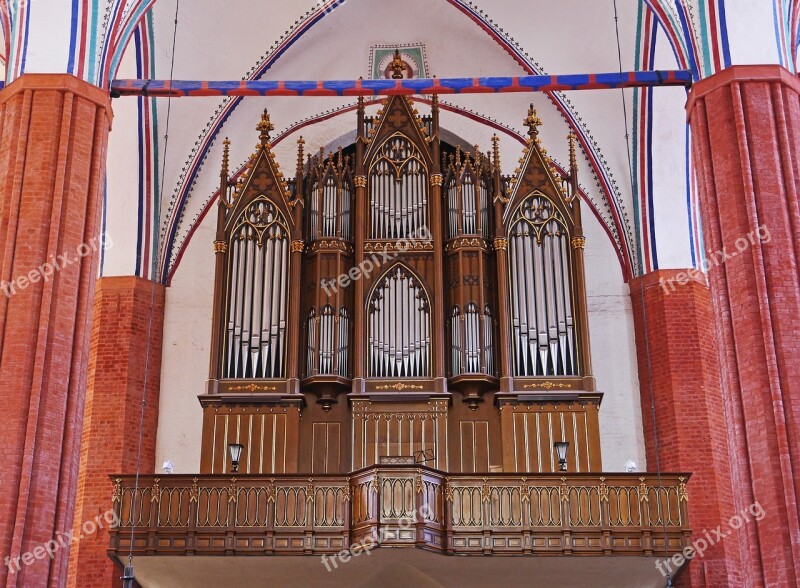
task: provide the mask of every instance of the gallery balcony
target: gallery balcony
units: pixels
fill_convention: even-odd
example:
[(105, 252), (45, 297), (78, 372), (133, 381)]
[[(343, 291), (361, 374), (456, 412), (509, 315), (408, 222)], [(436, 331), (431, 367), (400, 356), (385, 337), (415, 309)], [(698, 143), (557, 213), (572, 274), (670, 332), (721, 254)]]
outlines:
[[(114, 476), (113, 503), (121, 524), (110, 532), (109, 557), (123, 563), (131, 552), (136, 556), (137, 579), (145, 586), (173, 585), (182, 574), (203, 570), (201, 584), (213, 585), (218, 580), (228, 585), (233, 567), (224, 572), (226, 563), (253, 574), (270, 573), (274, 578), (302, 564), (303, 558), (281, 556), (318, 556), (307, 560), (310, 573), (327, 573), (319, 558), (353, 548), (372, 555), (349, 567), (348, 575), (363, 565), (379, 565), (383, 558), (397, 558), (399, 550), (373, 549), (378, 546), (415, 548), (402, 561), (428, 561), (434, 554), (488, 556), (561, 556), (570, 560), (570, 574), (619, 574), (621, 585), (656, 586), (660, 576), (654, 566), (655, 558), (673, 554), (689, 545), (690, 531), (687, 516), (686, 474), (609, 474), (453, 475), (425, 467), (406, 465), (380, 465), (360, 470), (349, 475), (281, 475), (271, 476), (189, 475), (139, 476), (138, 488), (132, 475)], [(508, 558), (504, 564), (523, 573), (535, 573), (543, 558)], [(456, 569), (467, 570), (474, 558), (459, 558)], [(440, 570), (453, 566), (455, 560), (440, 557)], [(550, 571), (564, 567), (559, 562)], [(206, 556), (227, 556), (236, 560)]]

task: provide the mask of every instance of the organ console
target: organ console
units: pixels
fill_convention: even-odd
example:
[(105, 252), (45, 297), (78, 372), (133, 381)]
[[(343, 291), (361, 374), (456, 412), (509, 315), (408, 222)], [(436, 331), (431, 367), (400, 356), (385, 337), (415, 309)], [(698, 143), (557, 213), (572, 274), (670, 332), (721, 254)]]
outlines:
[(502, 175), (497, 137), (488, 151), (442, 141), (437, 99), (428, 115), (420, 115), (409, 98), (398, 96), (385, 100), (375, 116), (367, 116), (363, 98), (357, 103), (356, 142), (329, 153), (306, 154), (302, 138), (294, 178), (285, 179), (272, 153), (269, 135), (273, 125), (266, 110), (258, 124), (260, 143), (239, 177), (230, 178), (227, 141), (224, 149), (215, 243), (214, 310), (208, 387), (200, 399), (204, 412), (201, 472), (227, 473), (226, 445), (242, 444), (239, 473), (344, 473), (389, 459), (429, 455), (428, 465), (450, 472), (555, 472), (559, 466), (552, 452), (553, 442), (569, 441), (568, 470), (582, 472), (601, 470), (598, 413), (602, 395), (596, 391), (591, 369), (583, 262), (584, 247), (574, 137), (570, 136), (570, 168), (560, 171), (543, 149), (537, 130), (541, 123), (532, 106), (525, 121), (530, 133), (518, 168), (512, 176)]

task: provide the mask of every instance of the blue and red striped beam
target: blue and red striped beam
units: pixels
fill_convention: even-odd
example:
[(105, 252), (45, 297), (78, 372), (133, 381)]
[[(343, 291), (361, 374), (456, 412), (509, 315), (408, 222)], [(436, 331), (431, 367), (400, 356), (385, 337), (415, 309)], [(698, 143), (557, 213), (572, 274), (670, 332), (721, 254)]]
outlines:
[(112, 96), (190, 97), (207, 96), (369, 96), (495, 93), (568, 91), (666, 86), (690, 86), (692, 82), (691, 72), (687, 70), (664, 70), (593, 74), (563, 75), (537, 75), (514, 77), (447, 78), (390, 80), (318, 81), (271, 81), (267, 80), (213, 81), (116, 80), (111, 85)]

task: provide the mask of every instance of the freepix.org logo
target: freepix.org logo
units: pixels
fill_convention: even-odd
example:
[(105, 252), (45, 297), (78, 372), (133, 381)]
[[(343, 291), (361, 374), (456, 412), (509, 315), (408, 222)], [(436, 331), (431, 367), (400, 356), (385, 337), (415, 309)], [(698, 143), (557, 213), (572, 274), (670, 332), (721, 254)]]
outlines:
[(0, 280), (0, 289), (8, 298), (41, 281), (47, 283), (52, 279), (56, 272), (60, 271), (99, 250), (107, 250), (114, 246), (109, 234), (105, 232), (77, 246), (74, 252), (66, 252), (62, 254), (53, 256), (48, 261), (37, 267), (30, 270), (25, 274), (20, 275), (9, 281)]

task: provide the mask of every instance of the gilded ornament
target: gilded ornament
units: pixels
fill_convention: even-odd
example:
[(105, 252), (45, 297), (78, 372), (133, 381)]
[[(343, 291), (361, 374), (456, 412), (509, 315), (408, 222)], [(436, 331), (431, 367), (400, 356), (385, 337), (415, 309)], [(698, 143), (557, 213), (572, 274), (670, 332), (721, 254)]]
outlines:
[(276, 387), (268, 385), (259, 385), (253, 383), (246, 385), (242, 385), (232, 386), (227, 389), (229, 391), (248, 391), (252, 392), (259, 391), (276, 391)]
[(547, 382), (539, 383), (528, 384), (524, 386), (524, 389), (540, 389), (550, 390), (556, 388), (562, 389), (566, 388), (567, 389), (571, 388), (572, 385), (558, 382), (545, 381)]
[(586, 237), (573, 237), (571, 242), (573, 249), (578, 249), (585, 250), (586, 242)]
[(376, 390), (395, 390), (399, 391), (408, 390), (423, 390), (425, 386), (421, 385), (416, 385), (401, 383), (399, 382), (394, 384), (385, 384), (387, 385), (376, 386)]

